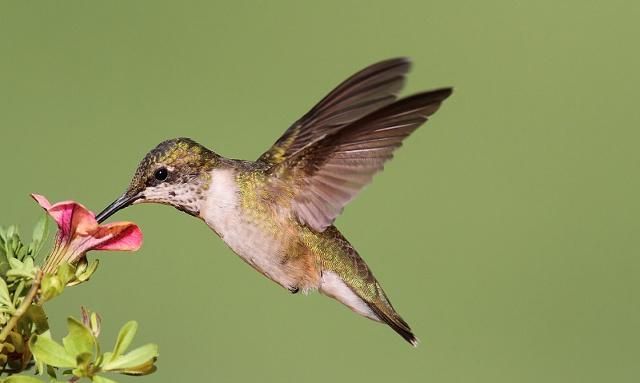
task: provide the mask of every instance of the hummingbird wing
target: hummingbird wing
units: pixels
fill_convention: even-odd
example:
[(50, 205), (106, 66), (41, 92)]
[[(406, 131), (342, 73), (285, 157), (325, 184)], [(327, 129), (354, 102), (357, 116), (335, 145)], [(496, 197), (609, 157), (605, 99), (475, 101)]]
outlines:
[(327, 135), (339, 130), (350, 123), (378, 109), (395, 101), (405, 82), (405, 76), (410, 68), (410, 62), (405, 58), (394, 58), (374, 64), (353, 75), (338, 86), (301, 118), (288, 128), (282, 136), (257, 160), (275, 165), (282, 162), (291, 155)]
[(374, 174), (381, 170), (385, 162), (392, 158), (393, 151), (401, 145), (402, 141), (427, 120), (428, 117), (437, 111), (441, 104), (452, 92), (452, 88), (444, 88), (414, 95), (397, 101), (378, 110), (294, 153), (278, 165), (271, 169), (271, 174), (284, 195), (291, 195), (291, 208), (300, 221), (319, 232), (330, 226), (349, 201), (355, 197), (360, 190), (370, 182)]

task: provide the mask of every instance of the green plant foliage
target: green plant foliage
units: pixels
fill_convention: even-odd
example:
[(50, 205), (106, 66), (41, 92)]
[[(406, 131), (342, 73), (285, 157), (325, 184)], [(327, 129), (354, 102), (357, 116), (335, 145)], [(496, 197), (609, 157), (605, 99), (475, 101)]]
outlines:
[[(146, 375), (156, 370), (155, 363), (158, 356), (158, 347), (154, 344), (147, 344), (129, 351), (138, 327), (137, 321), (130, 321), (123, 325), (111, 351), (103, 352), (99, 341), (101, 316), (82, 307), (80, 320), (71, 317), (67, 318), (68, 333), (57, 343), (49, 330), (49, 319), (42, 304), (61, 295), (67, 286), (74, 286), (87, 281), (97, 269), (98, 261), (88, 262), (85, 257), (75, 264), (63, 263), (57, 267), (55, 272), (46, 274), (41, 271), (48, 257), (39, 265), (36, 258), (47, 238), (47, 217), (43, 216), (34, 227), (31, 243), (23, 243), (16, 226), (0, 229), (0, 376), (7, 374), (4, 378), (0, 378), (0, 383), (30, 383), (47, 381), (52, 382), (76, 382), (83, 379), (98, 383), (115, 383), (104, 373), (115, 373), (131, 375)], [(36, 371), (41, 377), (17, 375), (28, 370)]]
[[(158, 347), (154, 344), (145, 345), (123, 354), (133, 339), (138, 324), (134, 321), (127, 322), (122, 328), (112, 352), (106, 352), (101, 354), (98, 340), (91, 328), (91, 322), (84, 323), (70, 317), (67, 321), (68, 329), (68, 335), (62, 339), (62, 344), (57, 343), (48, 336), (50, 334), (33, 335), (29, 342), (29, 346), (36, 361), (55, 369), (62, 369), (66, 372), (70, 371), (71, 375), (77, 378), (88, 378), (95, 382), (105, 382), (112, 381), (98, 374), (110, 372), (134, 375), (143, 375), (153, 372), (155, 368), (154, 363), (158, 355)], [(55, 374), (51, 376), (55, 378)]]
[[(4, 328), (15, 314), (34, 281), (38, 268), (35, 264), (35, 258), (45, 239), (47, 228), (46, 215), (35, 226), (32, 243), (24, 244), (16, 227), (12, 226), (6, 228), (0, 227), (0, 328)], [(0, 339), (0, 365), (7, 371), (22, 370), (30, 364), (30, 352), (25, 345), (32, 333), (41, 332), (48, 327), (44, 313), (29, 307), (15, 328), (8, 333), (4, 339)]]

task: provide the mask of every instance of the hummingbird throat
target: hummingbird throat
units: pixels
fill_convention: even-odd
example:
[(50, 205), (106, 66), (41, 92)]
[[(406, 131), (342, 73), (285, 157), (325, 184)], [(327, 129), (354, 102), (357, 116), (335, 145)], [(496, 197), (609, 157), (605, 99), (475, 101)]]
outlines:
[(148, 202), (155, 202), (170, 205), (188, 214), (195, 216), (199, 215), (201, 203), (204, 199), (205, 181), (198, 179), (191, 180), (176, 184), (162, 184), (155, 186), (147, 187), (144, 192), (144, 199)]

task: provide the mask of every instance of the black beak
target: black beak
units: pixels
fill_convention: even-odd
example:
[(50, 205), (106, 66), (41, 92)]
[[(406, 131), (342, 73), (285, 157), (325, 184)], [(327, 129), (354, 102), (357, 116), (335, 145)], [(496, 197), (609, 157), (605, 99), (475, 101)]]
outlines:
[(142, 195), (128, 196), (127, 194), (123, 194), (122, 196), (117, 199), (96, 216), (97, 223), (101, 223), (114, 214), (118, 211), (123, 209), (131, 205), (135, 201), (144, 197)]

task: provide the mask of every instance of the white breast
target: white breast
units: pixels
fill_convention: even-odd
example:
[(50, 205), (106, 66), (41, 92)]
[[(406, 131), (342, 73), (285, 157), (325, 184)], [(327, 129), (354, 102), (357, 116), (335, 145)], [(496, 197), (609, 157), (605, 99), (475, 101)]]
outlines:
[(282, 249), (282, 244), (248, 217), (242, 210), (239, 204), (240, 195), (235, 178), (235, 171), (231, 169), (214, 169), (211, 173), (211, 181), (206, 198), (200, 210), (200, 215), (205, 221), (223, 240), (232, 250), (244, 260), (276, 282), (287, 288), (295, 284), (285, 272), (280, 261)]

